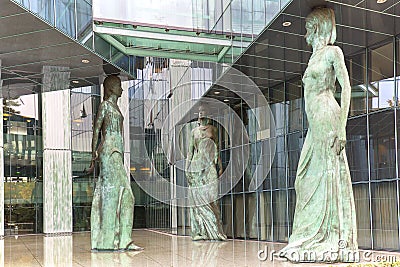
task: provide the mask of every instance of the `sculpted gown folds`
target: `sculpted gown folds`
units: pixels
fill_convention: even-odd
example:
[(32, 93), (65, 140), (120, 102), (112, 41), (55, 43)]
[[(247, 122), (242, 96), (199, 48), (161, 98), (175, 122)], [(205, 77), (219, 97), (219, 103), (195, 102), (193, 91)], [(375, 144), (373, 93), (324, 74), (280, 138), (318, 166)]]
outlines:
[[(108, 250), (139, 249), (132, 243), (131, 236), (133, 221), (134, 198), (123, 162), (123, 138), (122, 134), (123, 124), (123, 117), (117, 105), (117, 98), (121, 96), (122, 92), (120, 79), (116, 76), (109, 76), (104, 80), (105, 99), (100, 106), (96, 119), (93, 136), (93, 160), (90, 172), (94, 167), (94, 159), (100, 160), (100, 172), (93, 198), (91, 216), (91, 241), (93, 250)], [(98, 136), (101, 130), (101, 142), (96, 150)]]
[[(303, 148), (299, 160), (295, 184), (296, 196), (296, 204), (292, 234), (289, 239), (289, 243), (281, 252), (281, 256), (285, 257), (292, 261), (303, 261), (306, 254), (309, 258), (311, 253), (315, 253), (315, 261), (355, 261), (352, 252), (358, 250), (354, 200), (349, 169), (345, 151), (345, 130), (349, 106), (351, 88), (343, 54), (339, 47), (331, 45), (334, 41), (336, 33), (333, 10), (320, 8), (315, 10), (307, 17), (306, 22), (307, 33), (306, 38), (307, 42), (313, 46), (313, 52), (303, 77), (305, 101), (305, 106), (309, 127)], [(336, 77), (342, 88), (340, 107), (334, 97)]]
[(218, 149), (218, 135), (217, 128), (209, 124), (208, 119), (202, 117), (204, 111), (199, 110), (199, 121), (200, 125), (194, 129), (191, 134), (191, 138), (187, 162), (186, 171), (189, 187), (189, 199), (191, 203), (190, 211), (191, 231), (192, 240), (225, 240), (226, 237), (222, 229), (222, 224), (220, 216), (219, 207), (216, 200), (218, 195), (218, 176), (216, 164), (219, 164), (220, 173), (223, 171)]

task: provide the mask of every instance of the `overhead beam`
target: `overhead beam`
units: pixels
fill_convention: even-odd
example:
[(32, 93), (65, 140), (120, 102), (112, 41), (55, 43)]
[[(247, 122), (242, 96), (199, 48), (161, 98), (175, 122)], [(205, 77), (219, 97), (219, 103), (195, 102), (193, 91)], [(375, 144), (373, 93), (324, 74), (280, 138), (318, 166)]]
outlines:
[(121, 52), (127, 55), (146, 57), (153, 57), (168, 58), (188, 60), (198, 61), (217, 62), (219, 56), (215, 55), (209, 55), (190, 53), (175, 51), (156, 50), (152, 49), (136, 48), (130, 47), (126, 47), (117, 40), (111, 36), (107, 34), (99, 34), (100, 37), (106, 41), (111, 44)]
[(93, 27), (94, 32), (103, 34), (124, 36), (140, 38), (167, 41), (178, 42), (191, 43), (211, 45), (222, 46), (246, 47), (251, 43), (245, 42), (228, 40), (213, 38), (209, 38), (197, 36), (186, 36), (175, 34), (167, 34), (151, 32), (139, 31), (132, 29), (126, 29), (114, 27), (104, 26), (94, 24)]

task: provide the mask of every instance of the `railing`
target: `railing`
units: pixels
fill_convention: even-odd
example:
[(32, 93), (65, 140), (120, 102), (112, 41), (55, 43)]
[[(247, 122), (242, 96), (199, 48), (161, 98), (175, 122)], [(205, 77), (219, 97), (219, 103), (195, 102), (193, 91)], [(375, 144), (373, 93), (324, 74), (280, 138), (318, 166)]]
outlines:
[(92, 5), (91, 1), (83, 0), (11, 0), (14, 2), (18, 3), (37, 15), (49, 23), (69, 36), (79, 41), (83, 41), (86, 36), (91, 33), (92, 17)]

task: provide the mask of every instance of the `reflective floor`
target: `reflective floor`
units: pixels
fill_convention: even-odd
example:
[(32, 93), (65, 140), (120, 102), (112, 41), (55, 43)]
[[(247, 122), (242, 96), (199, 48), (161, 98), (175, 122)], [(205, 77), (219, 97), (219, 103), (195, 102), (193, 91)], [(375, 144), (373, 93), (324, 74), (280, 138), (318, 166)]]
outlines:
[[(192, 242), (190, 238), (161, 233), (150, 230), (134, 230), (133, 235), (136, 244), (144, 248), (144, 251), (117, 253), (119, 252), (103, 253), (90, 253), (90, 233), (79, 233), (71, 236), (57, 237), (46, 237), (39, 235), (33, 236), (7, 237), (0, 241), (0, 266), (16, 266), (20, 267), (27, 266), (103, 266), (107, 267), (122, 266), (197, 266), (294, 266), (290, 263), (281, 261), (276, 257), (271, 260), (272, 252), (279, 250), (284, 244), (251, 241), (229, 240), (225, 242), (208, 242), (202, 241)], [(361, 262), (383, 261), (384, 257), (388, 261), (400, 260), (400, 253), (380, 253), (368, 251), (361, 251)], [(314, 266), (319, 265), (314, 263), (309, 263), (296, 266)], [(348, 266), (348, 264), (338, 264), (338, 266)], [(325, 264), (319, 264), (323, 266), (332, 266)]]

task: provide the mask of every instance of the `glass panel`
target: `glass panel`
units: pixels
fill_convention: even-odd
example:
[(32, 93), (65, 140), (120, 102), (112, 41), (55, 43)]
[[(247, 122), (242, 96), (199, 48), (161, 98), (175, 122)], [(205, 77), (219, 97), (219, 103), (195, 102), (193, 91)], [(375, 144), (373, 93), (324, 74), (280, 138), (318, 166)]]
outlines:
[(294, 215), (295, 211), (296, 199), (296, 195), (295, 190), (291, 189), (292, 190), (288, 190), (288, 208), (289, 208), (288, 212), (289, 216), (288, 220), (289, 228), (289, 237), (292, 231)]
[(76, 23), (75, 4), (75, 0), (55, 0), (56, 23), (56, 27), (67, 34), (73, 38), (77, 38), (76, 33)]
[(398, 216), (397, 207), (398, 203), (396, 182), (383, 182), (379, 183), (371, 183), (372, 203), (372, 215), (373, 221), (372, 221), (374, 249), (392, 249), (396, 250), (399, 248), (398, 237)]
[(371, 233), (370, 209), (369, 198), (369, 184), (354, 184), (353, 187), (353, 191), (355, 203), (356, 215), (357, 221), (358, 243), (360, 248), (368, 249), (372, 248)]
[(281, 189), (286, 187), (286, 162), (285, 141), (285, 136), (280, 136), (276, 138), (276, 151), (274, 160), (271, 169), (271, 173), (270, 173), (272, 184), (272, 188), (275, 189), (279, 188)]
[(367, 116), (353, 118), (348, 120), (346, 129), (347, 133), (346, 153), (347, 155), (352, 181), (369, 181), (368, 166), (368, 150), (367, 127)]
[(399, 110), (394, 111), (398, 114), (396, 114), (397, 120), (395, 128), (396, 126), (397, 128), (397, 155), (396, 153), (397, 159), (397, 171), (398, 177), (396, 178), (400, 178), (399, 175), (400, 177), (400, 110)]
[(385, 108), (394, 106), (395, 101), (394, 96), (394, 81), (393, 74), (394, 76), (393, 46), (393, 42), (381, 46), (370, 50), (370, 57), (371, 65), (369, 68), (369, 84), (368, 91), (371, 92), (371, 100), (370, 105), (371, 110)]
[(29, 0), (17, 0), (15, 1), (19, 3), (22, 5), (26, 8), (30, 10), (49, 22), (49, 23), (54, 25), (54, 9), (53, 0), (37, 0), (33, 1)]
[(90, 230), (90, 221), (91, 205), (95, 186), (94, 179), (99, 174), (97, 169), (92, 176), (86, 175), (86, 169), (90, 166), (91, 158), (91, 143), (93, 132), (92, 127), (97, 109), (100, 102), (100, 87), (84, 87), (71, 90), (71, 126), (72, 136), (71, 140), (72, 150), (72, 163), (73, 185), (73, 195), (72, 199), (73, 211), (73, 231), (86, 231)]
[(290, 187), (294, 187), (294, 182), (295, 182), (298, 164), (299, 158), (300, 158), (301, 150), (305, 140), (305, 136), (303, 132), (297, 132), (299, 133), (295, 133), (288, 135), (287, 136), (287, 141), (288, 149), (287, 147), (288, 157), (288, 182), (289, 182), (288, 186)]
[(90, 1), (86, 0), (76, 0), (77, 22), (77, 38), (78, 40), (82, 40), (82, 38), (86, 37), (86, 35), (90, 33), (92, 29), (92, 9), (91, 0)]
[(41, 156), (42, 152), (42, 147), (40, 126), (39, 103), (39, 95), (33, 94), (14, 98), (7, 98), (3, 99), (3, 130), (4, 152), (4, 174), (5, 178), (4, 191), (5, 235), (19, 234), (38, 233), (42, 232), (42, 213), (43, 209), (42, 178), (42, 160)]
[(304, 100), (302, 97), (302, 89), (301, 85), (291, 84), (293, 83), (288, 83), (286, 87), (286, 96), (288, 108), (288, 131), (290, 132), (303, 130), (303, 122), (304, 104)]
[(396, 177), (395, 166), (395, 155), (394, 130), (394, 110), (385, 110), (387, 111), (380, 112), (373, 114), (369, 115), (370, 137), (370, 148), (371, 170), (371, 180), (388, 179)]
[(272, 233), (272, 205), (271, 192), (261, 192), (260, 195), (260, 232), (261, 240), (266, 240), (271, 241), (273, 240)]
[(245, 229), (245, 209), (244, 194), (235, 194), (233, 195), (234, 205), (234, 224), (234, 238), (243, 238), (246, 236)]
[(232, 199), (232, 195), (225, 195), (221, 200), (221, 216), (223, 227), (223, 229), (228, 238), (232, 238), (234, 236), (233, 229), (233, 223), (232, 218), (233, 212)]
[[(349, 116), (355, 116), (361, 114), (365, 114), (366, 112), (367, 95), (374, 96), (375, 91), (366, 89), (366, 78), (365, 80), (366, 72), (366, 67), (365, 60), (366, 62), (365, 52), (362, 52), (350, 57), (346, 57), (346, 64), (349, 73), (350, 81), (352, 87), (350, 107)], [(338, 90), (336, 96), (339, 100), (340, 98), (339, 92), (342, 90)]]
[(287, 222), (288, 224), (287, 213), (287, 190), (278, 190), (280, 191), (275, 191), (271, 194), (273, 194), (273, 200), (272, 204), (273, 212), (273, 234), (274, 232), (273, 240), (276, 241), (288, 241), (288, 227)]
[(255, 193), (251, 193), (249, 194), (244, 194), (245, 200), (245, 205), (246, 209), (245, 212), (246, 234), (246, 238), (257, 238), (259, 237), (258, 228), (259, 230), (258, 223), (258, 212), (257, 207), (258, 209), (257, 200), (257, 194)]

